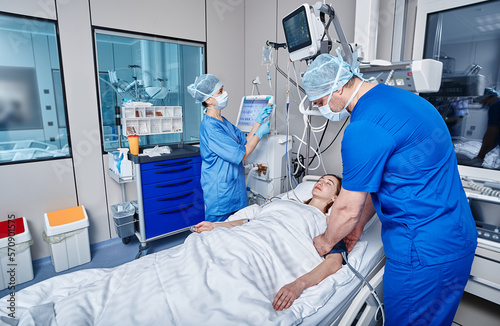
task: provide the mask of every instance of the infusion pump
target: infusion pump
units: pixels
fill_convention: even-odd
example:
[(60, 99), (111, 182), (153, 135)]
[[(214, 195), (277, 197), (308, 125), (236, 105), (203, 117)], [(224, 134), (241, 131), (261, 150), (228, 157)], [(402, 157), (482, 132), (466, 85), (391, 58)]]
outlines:
[(371, 82), (380, 83), (418, 93), (423, 93), (436, 92), (440, 89), (442, 73), (442, 62), (430, 59), (423, 59), (405, 62), (389, 63), (386, 65), (360, 65), (360, 71), (365, 79)]

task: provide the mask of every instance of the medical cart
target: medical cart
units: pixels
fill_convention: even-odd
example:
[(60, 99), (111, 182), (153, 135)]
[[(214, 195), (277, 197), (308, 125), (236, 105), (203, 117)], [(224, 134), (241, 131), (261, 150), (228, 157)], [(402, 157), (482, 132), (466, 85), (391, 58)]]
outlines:
[(128, 158), (134, 163), (135, 179), (137, 190), (138, 216), (136, 235), (140, 242), (137, 259), (146, 253), (149, 246), (148, 242), (188, 230), (192, 226), (204, 220), (205, 209), (200, 181), (201, 169), (201, 159), (199, 147), (185, 144), (171, 146), (171, 153), (153, 157), (128, 154)]

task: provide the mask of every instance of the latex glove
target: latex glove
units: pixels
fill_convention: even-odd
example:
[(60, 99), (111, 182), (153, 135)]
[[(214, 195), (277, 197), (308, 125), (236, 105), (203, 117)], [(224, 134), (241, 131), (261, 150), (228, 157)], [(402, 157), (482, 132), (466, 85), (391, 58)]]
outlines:
[(258, 114), (255, 121), (260, 124), (262, 124), (264, 120), (265, 119), (270, 115), (273, 109), (273, 105), (267, 104), (269, 105), (262, 109), (261, 110)]
[(262, 139), (262, 137), (270, 132), (270, 121), (266, 121), (266, 122), (262, 124), (254, 134), (255, 135), (256, 135), (260, 138), (258, 139)]

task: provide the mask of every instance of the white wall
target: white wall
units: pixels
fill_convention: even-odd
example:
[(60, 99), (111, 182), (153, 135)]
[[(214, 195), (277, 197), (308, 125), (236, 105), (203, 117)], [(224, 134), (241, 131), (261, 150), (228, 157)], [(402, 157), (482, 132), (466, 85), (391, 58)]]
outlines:
[[(246, 1), (245, 16), (245, 51), (246, 55), (245, 62), (245, 93), (250, 94), (252, 90), (251, 81), (258, 75), (262, 83), (260, 87), (261, 93), (269, 94), (271, 91), (267, 82), (266, 67), (261, 65), (261, 51), (267, 40), (284, 44), (285, 40), (281, 19), (305, 2), (301, 0), (276, 0), (272, 1), (260, 0), (252, 1)], [(271, 67), (270, 69), (276, 104), (275, 108), (276, 116), (276, 130), (281, 134), (286, 134), (286, 98), (287, 80), (281, 74), (277, 73), (275, 68)], [(341, 23), (343, 30), (348, 42), (354, 42), (354, 33), (355, 1), (343, 1), (337, 0), (332, 3)], [(298, 111), (298, 105), (304, 94), (298, 95), (297, 89), (291, 84), (290, 93), (290, 105), (289, 110), (290, 132), (302, 138), (304, 128), (303, 117)], [(341, 174), (342, 170), (340, 153), (341, 133), (335, 142), (323, 156), (327, 173)], [(331, 142), (339, 130), (342, 123), (331, 121), (321, 147), (326, 148)], [(281, 48), (278, 52), (274, 52), (279, 67), (286, 72), (289, 61), (289, 56), (287, 50)], [(301, 74), (308, 68), (304, 63), (296, 62), (297, 78), (290, 63), (290, 76), (300, 84)], [(316, 127), (322, 125), (326, 120), (321, 117), (312, 117), (312, 125)], [(323, 168), (313, 171), (309, 174), (323, 174)], [(299, 143), (294, 141), (292, 151), (297, 152)], [(304, 145), (300, 151), (305, 157), (306, 151)], [(317, 158), (311, 165), (312, 169), (318, 164)], [(336, 38), (336, 34), (332, 28), (331, 36)], [(321, 133), (316, 134), (319, 141)], [(311, 143), (315, 145), (313, 137)]]
[[(34, 260), (50, 254), (48, 245), (40, 241), (43, 225), (42, 217), (44, 212), (80, 205), (86, 205), (91, 222), (91, 242), (103, 241), (115, 236), (112, 219), (109, 212), (109, 206), (122, 201), (121, 187), (107, 176), (107, 155), (102, 154), (92, 35), (92, 26), (132, 32), (206, 42), (207, 72), (215, 74), (223, 81), (230, 96), (229, 106), (223, 113), (231, 121), (235, 122), (239, 100), (243, 95), (250, 94), (252, 89), (251, 81), (258, 75), (261, 81), (260, 91), (267, 94), (274, 93), (276, 97), (276, 115), (274, 124), (279, 133), (285, 133), (285, 100), (287, 81), (271, 66), (272, 90), (268, 86), (265, 66), (261, 66), (261, 52), (266, 40), (285, 42), (281, 20), (287, 14), (302, 4), (303, 0), (205, 0), (163, 1), (98, 0), (17, 1), (0, 0), (0, 12), (14, 13), (43, 18), (58, 19), (62, 65), (64, 76), (69, 126), (73, 155), (71, 159), (0, 166), (0, 177), (8, 183), (1, 191), (0, 219), (5, 219), (8, 212), (26, 216), (36, 242), (32, 250)], [(356, 5), (354, 1), (335, 0), (332, 4), (339, 18), (348, 41), (353, 43)], [(290, 88), (290, 131), (301, 138), (304, 127), (302, 117), (298, 112), (299, 96), (295, 87)], [(324, 155), (326, 170), (331, 173), (341, 174), (342, 169), (340, 155), (341, 135)], [(387, 44), (392, 37), (392, 31), (389, 21), (394, 0), (383, 0), (380, 8), (386, 8), (384, 26), (379, 26), (378, 43)], [(328, 146), (339, 130), (341, 123), (330, 123), (321, 148)], [(282, 49), (276, 55), (279, 66), (286, 72), (289, 61), (287, 51)], [(290, 64), (290, 76), (297, 81), (306, 69), (305, 63), (296, 63), (297, 79)], [(127, 200), (135, 199), (135, 185), (126, 184)], [(321, 117), (312, 117), (312, 124), (317, 127), (326, 121)], [(28, 176), (30, 192), (24, 191), (25, 183), (19, 176)], [(390, 54), (383, 45), (382, 58), (389, 59)], [(323, 173), (323, 169), (309, 172), (314, 175)], [(294, 153), (299, 146), (296, 141), (293, 146)], [(300, 151), (305, 155), (305, 147)]]
[[(69, 128), (73, 157), (69, 159), (0, 166), (0, 177), (3, 186), (0, 191), (0, 220), (6, 219), (8, 214), (26, 217), (35, 242), (32, 248), (33, 260), (50, 255), (49, 246), (40, 239), (43, 229), (43, 213), (80, 205), (86, 206), (90, 221), (90, 234), (92, 244), (115, 236), (112, 219), (109, 213), (109, 206), (121, 202), (121, 187), (107, 176), (107, 155), (102, 154), (92, 31), (92, 26), (196, 41), (207, 42), (207, 71), (219, 75), (235, 98), (241, 98), (244, 93), (244, 2), (233, 0), (134, 1), (112, 0), (98, 0), (16, 1), (0, 0), (0, 12), (19, 14), (58, 21), (61, 55)], [(133, 184), (126, 184), (127, 200), (135, 199), (135, 188)], [(235, 45), (228, 49), (228, 44)]]

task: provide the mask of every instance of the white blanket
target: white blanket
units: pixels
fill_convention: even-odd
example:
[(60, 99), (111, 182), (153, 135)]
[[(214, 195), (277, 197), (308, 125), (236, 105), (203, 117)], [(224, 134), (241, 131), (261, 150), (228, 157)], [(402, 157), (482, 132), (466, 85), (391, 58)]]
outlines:
[[(322, 262), (313, 245), (312, 239), (326, 230), (326, 217), (314, 207), (287, 200), (278, 200), (264, 207), (252, 221), (241, 226), (230, 229), (220, 228), (187, 237), (184, 244), (140, 259), (115, 268), (84, 270), (52, 278), (22, 290), (16, 296), (16, 317), (20, 317), (20, 325), (178, 325), (297, 325), (305, 317), (317, 311), (335, 291), (336, 287), (348, 282), (354, 277), (346, 266), (319, 284), (304, 291), (289, 309), (277, 312), (271, 307), (274, 296), (281, 287), (308, 272)], [(359, 265), (367, 244), (360, 241), (349, 256), (350, 263), (355, 267)], [(7, 315), (6, 298), (2, 298), (0, 305), (1, 315)]]

